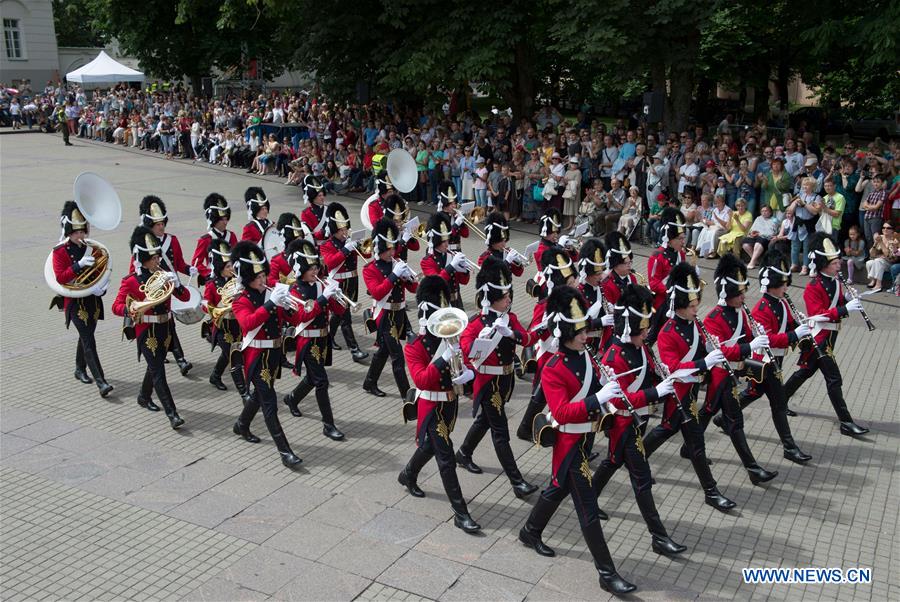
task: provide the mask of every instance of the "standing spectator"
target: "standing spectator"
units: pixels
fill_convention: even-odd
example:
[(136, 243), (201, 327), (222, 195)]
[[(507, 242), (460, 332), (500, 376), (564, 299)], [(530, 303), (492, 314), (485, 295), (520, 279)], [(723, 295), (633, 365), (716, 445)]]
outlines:
[(785, 169), (791, 177), (792, 180), (798, 177), (804, 166), (805, 157), (801, 153), (797, 152), (796, 142), (792, 138), (788, 138), (785, 142), (784, 147), (784, 151)]
[(604, 188), (609, 189), (611, 185), (612, 167), (618, 158), (619, 154), (619, 149), (614, 145), (612, 136), (608, 135), (604, 137), (604, 148), (600, 151), (599, 164), (600, 177), (603, 182)]
[(581, 197), (581, 188), (582, 176), (579, 168), (580, 160), (578, 156), (572, 154), (568, 161), (568, 168), (565, 174), (564, 182), (565, 186), (562, 193), (563, 201), (563, 215), (566, 220), (565, 229), (570, 229), (574, 226), (575, 218), (578, 213)]
[(562, 193), (565, 188), (565, 166), (563, 165), (561, 155), (557, 152), (552, 152), (550, 160), (550, 166), (547, 172), (548, 178), (554, 182), (556, 192), (549, 200), (549, 206), (557, 209), (562, 213), (563, 205)]
[(793, 187), (793, 179), (785, 169), (784, 159), (777, 156), (772, 159), (770, 169), (767, 173), (761, 172), (757, 173), (757, 181), (760, 185), (761, 195), (761, 204), (767, 204), (772, 208), (776, 215), (783, 213), (789, 204)]
[(439, 140), (432, 139), (428, 152), (428, 170), (429, 182), (431, 189), (431, 204), (437, 206), (440, 184), (443, 179), (443, 173), (444, 153), (441, 149)]
[(678, 170), (679, 175), (678, 188), (678, 192), (679, 196), (683, 193), (686, 187), (696, 187), (699, 179), (699, 168), (694, 161), (694, 154), (689, 152), (684, 154), (684, 163)]
[(848, 237), (843, 244), (844, 254), (842, 258), (846, 263), (849, 283), (853, 283), (856, 270), (862, 271), (866, 266), (865, 256), (866, 257), (865, 241), (861, 234), (858, 226), (854, 225), (848, 229)]
[(523, 205), (522, 216), (523, 221), (532, 224), (537, 220), (540, 214), (539, 205), (543, 203), (543, 199), (541, 187), (544, 168), (540, 160), (540, 151), (536, 148), (530, 149), (529, 158), (524, 167), (524, 185), (522, 205)]
[(830, 219), (830, 233), (834, 242), (840, 245), (840, 232), (846, 204), (846, 200), (841, 194), (836, 192), (835, 182), (832, 178), (828, 178), (824, 184), (824, 193), (822, 211), (820, 218), (820, 225), (824, 221)]
[(425, 142), (420, 140), (415, 147), (415, 152), (410, 154), (414, 156), (417, 169), (416, 199), (419, 205), (423, 205), (426, 203), (427, 195), (428, 168), (429, 162), (429, 151), (427, 150)]
[(746, 199), (748, 206), (748, 210), (752, 215), (756, 215), (757, 207), (756, 183), (755, 174), (749, 169), (749, 163), (747, 159), (741, 159), (737, 170), (732, 176), (731, 181), (732, 185), (736, 188), (737, 196)]
[(659, 243), (662, 224), (661, 217), (663, 209), (668, 205), (668, 198), (663, 194), (659, 194), (650, 204), (648, 215), (648, 224), (651, 240), (651, 246), (655, 245)]
[(821, 194), (823, 190), (824, 178), (825, 174), (818, 168), (818, 161), (815, 156), (809, 155), (806, 159), (801, 173), (795, 178), (794, 193), (799, 194), (802, 180), (806, 178), (813, 178), (816, 182), (814, 193)]
[(816, 181), (813, 177), (802, 179), (800, 192), (792, 203), (796, 222), (797, 238), (792, 241), (792, 261), (796, 258), (802, 266), (801, 275), (806, 275), (808, 271), (807, 261), (809, 250), (809, 238), (815, 232), (821, 207), (821, 198), (815, 193)]
[(487, 191), (490, 207), (499, 208), (499, 185), (503, 176), (501, 172), (502, 166), (499, 162), (495, 162), (492, 166), (492, 170), (488, 176), (488, 184)]
[(9, 111), (12, 121), (12, 126), (14, 130), (21, 129), (22, 111), (19, 101), (18, 97), (13, 97), (9, 105)]
[(474, 187), (475, 159), (473, 158), (471, 148), (467, 147), (464, 150), (464, 155), (459, 159), (462, 187), (462, 200), (465, 202), (475, 200)]
[(488, 208), (488, 193), (487, 188), (488, 172), (485, 166), (485, 158), (480, 156), (475, 159), (474, 182), (474, 189), (476, 206)]
[(751, 258), (747, 266), (748, 269), (755, 269), (762, 255), (767, 249), (772, 238), (777, 234), (779, 227), (779, 222), (774, 216), (771, 208), (764, 205), (761, 209), (761, 214), (753, 221), (748, 234), (741, 242), (741, 246), (745, 253)]
[(860, 196), (856, 189), (860, 177), (856, 169), (856, 161), (848, 157), (839, 160), (837, 171), (832, 177), (835, 184), (835, 191), (843, 196), (846, 202), (843, 219), (841, 224), (840, 237), (843, 240), (847, 238), (849, 230), (853, 225), (862, 227), (859, 217)]
[(882, 227), (883, 221), (883, 208), (887, 200), (887, 192), (885, 188), (885, 178), (880, 174), (876, 174), (872, 179), (872, 189), (861, 205), (861, 210), (864, 211), (864, 233), (867, 244), (871, 245), (875, 245), (875, 235), (879, 233)]
[(495, 202), (495, 209), (502, 212), (508, 221), (513, 211), (515, 205), (516, 189), (515, 179), (511, 176), (509, 163), (504, 163), (500, 169), (501, 177), (497, 184), (497, 198)]
[(647, 174), (646, 184), (646, 188), (641, 191), (644, 198), (651, 199), (665, 192), (668, 187), (668, 171), (669, 173), (668, 159), (664, 149), (660, 148), (653, 156), (652, 160), (652, 164)]
[(162, 146), (163, 151), (167, 159), (171, 160), (173, 157), (175, 142), (175, 138), (176, 132), (174, 127), (171, 122), (171, 118), (167, 115), (164, 115), (157, 126), (157, 130)]
[(689, 248), (696, 249), (697, 241), (702, 226), (698, 225), (699, 217), (699, 212), (693, 196), (692, 189), (687, 189), (681, 198), (681, 204), (679, 208), (685, 220), (685, 246)]

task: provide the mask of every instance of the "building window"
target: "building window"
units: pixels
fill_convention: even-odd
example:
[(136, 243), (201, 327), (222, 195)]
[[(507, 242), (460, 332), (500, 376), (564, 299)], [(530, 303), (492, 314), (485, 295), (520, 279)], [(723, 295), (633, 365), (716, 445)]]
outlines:
[(7, 58), (11, 60), (21, 60), (25, 58), (23, 48), (21, 33), (18, 19), (11, 19), (3, 18), (4, 38)]

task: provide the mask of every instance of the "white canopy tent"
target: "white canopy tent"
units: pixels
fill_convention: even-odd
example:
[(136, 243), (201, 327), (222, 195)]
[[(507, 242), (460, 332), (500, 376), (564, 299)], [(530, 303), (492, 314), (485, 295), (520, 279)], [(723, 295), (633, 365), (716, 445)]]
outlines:
[(89, 63), (71, 72), (66, 74), (66, 79), (70, 82), (85, 84), (113, 84), (119, 82), (143, 82), (145, 78), (144, 74), (119, 63), (113, 59), (102, 50), (97, 57)]

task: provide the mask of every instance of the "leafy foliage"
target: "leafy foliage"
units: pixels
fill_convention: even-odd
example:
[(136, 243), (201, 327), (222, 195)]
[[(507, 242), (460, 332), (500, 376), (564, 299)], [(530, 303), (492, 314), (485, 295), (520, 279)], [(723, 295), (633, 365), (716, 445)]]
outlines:
[(92, 15), (88, 0), (51, 0), (58, 46), (91, 47), (97, 47), (104, 46), (107, 41), (107, 36), (92, 26)]

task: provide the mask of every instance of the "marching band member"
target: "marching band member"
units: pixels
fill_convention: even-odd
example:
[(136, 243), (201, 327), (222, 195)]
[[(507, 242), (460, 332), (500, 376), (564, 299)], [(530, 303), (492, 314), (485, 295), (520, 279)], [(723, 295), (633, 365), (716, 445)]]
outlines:
[(274, 387), (275, 378), (280, 377), (283, 323), (292, 321), (293, 314), (291, 296), (287, 287), (277, 286), (266, 301), (268, 263), (262, 250), (252, 242), (242, 241), (231, 250), (231, 258), (235, 274), (240, 280), (243, 291), (232, 301), (232, 310), (243, 334), (242, 350), (245, 379), (248, 387), (252, 384), (254, 390), (233, 427), (233, 432), (249, 442), (257, 444), (260, 440), (248, 428), (261, 406), (266, 425), (285, 466), (291, 468), (303, 462), (292, 450), (282, 429), (277, 413), (277, 397)]
[(393, 221), (382, 219), (373, 229), (374, 248), (378, 258), (364, 266), (363, 275), (368, 294), (373, 298), (373, 313), (377, 350), (374, 354), (363, 385), (364, 390), (378, 397), (385, 397), (385, 393), (378, 388), (378, 380), (389, 356), (392, 364), (392, 371), (401, 396), (405, 399), (409, 386), (401, 341), (405, 338), (409, 325), (406, 309), (406, 291), (415, 292), (417, 287), (416, 275), (404, 261), (394, 259), (395, 246), (400, 239), (399, 229)]
[(457, 192), (453, 183), (449, 181), (443, 181), (440, 185), (439, 190), (438, 201), (436, 210), (438, 214), (443, 213), (449, 217), (451, 222), (451, 229), (449, 245), (449, 250), (453, 252), (461, 252), (461, 238), (469, 238), (470, 232), (469, 226), (466, 224), (465, 217), (458, 209), (458, 201)]
[(391, 215), (387, 208), (386, 200), (390, 197), (396, 196), (402, 199), (395, 191), (384, 165), (373, 160), (372, 167), (374, 174), (376, 191), (366, 199), (368, 206), (368, 213), (369, 221), (373, 226), (386, 216), (396, 221), (397, 215)]
[[(778, 475), (777, 471), (767, 471), (758, 464), (749, 447), (743, 427), (743, 416), (737, 395), (738, 380), (730, 376), (744, 369), (743, 360), (769, 345), (768, 337), (764, 335), (753, 335), (742, 307), (748, 284), (746, 269), (741, 260), (730, 253), (721, 258), (716, 268), (714, 280), (719, 301), (717, 305), (707, 316), (703, 323), (707, 332), (718, 339), (718, 344), (713, 343), (713, 347), (720, 347), (731, 367), (731, 372), (719, 365), (711, 367), (711, 380), (707, 389), (706, 402), (698, 413), (700, 426), (705, 430), (711, 418), (721, 409), (723, 416), (723, 426), (751, 480), (754, 485), (770, 481)], [(683, 451), (682, 455), (686, 457), (687, 453)]]
[(621, 393), (609, 402), (609, 409), (615, 413), (614, 420), (609, 436), (609, 454), (603, 459), (594, 475), (593, 485), (598, 497), (615, 472), (623, 465), (627, 468), (637, 504), (651, 535), (653, 552), (663, 555), (678, 555), (688, 548), (671, 540), (659, 516), (652, 493), (652, 481), (651, 470), (643, 449), (642, 433), (640, 424), (646, 420), (649, 405), (674, 394), (674, 381), (666, 378), (654, 386), (652, 361), (649, 348), (645, 342), (651, 324), (653, 295), (650, 290), (639, 285), (629, 285), (616, 305), (615, 338), (603, 357), (602, 364), (610, 369), (621, 388)]
[(606, 250), (600, 238), (590, 238), (581, 246), (579, 263), (579, 288), (584, 296), (589, 308), (588, 315), (591, 321), (587, 345), (601, 355), (606, 349), (612, 336), (614, 317), (612, 313), (607, 313), (607, 309), (611, 310), (613, 306), (603, 295), (603, 288), (601, 282), (605, 274), (606, 262)]
[(577, 275), (569, 253), (561, 247), (555, 246), (546, 250), (540, 258), (540, 264), (544, 266), (541, 274), (545, 283), (538, 288), (538, 300), (533, 311), (529, 331), (536, 334), (538, 339), (534, 347), (534, 359), (536, 366), (532, 388), (531, 398), (517, 429), (517, 437), (526, 441), (532, 441), (532, 426), (534, 418), (541, 412), (546, 404), (541, 378), (542, 368), (553, 355), (552, 343), (550, 334), (551, 330), (547, 326), (546, 308), (549, 296), (555, 288), (565, 286), (574, 288), (577, 284)]
[(588, 462), (594, 442), (595, 423), (602, 423), (609, 413), (606, 408), (609, 401), (622, 392), (615, 380), (601, 387), (599, 368), (585, 347), (588, 324), (583, 297), (573, 287), (554, 287), (547, 303), (547, 313), (554, 338), (558, 341), (559, 351), (555, 352), (543, 371), (547, 401), (550, 408), (548, 419), (555, 429), (553, 444), (551, 483), (541, 493), (519, 535), (519, 540), (542, 556), (553, 557), (556, 552), (542, 541), (542, 533), (564, 498), (569, 494), (575, 507), (583, 536), (597, 568), (601, 587), (617, 595), (632, 592), (637, 588), (618, 574), (608, 548), (600, 521), (600, 512)]
[(687, 259), (683, 249), (685, 240), (685, 230), (684, 219), (679, 209), (668, 207), (661, 213), (661, 245), (649, 258), (647, 267), (649, 287), (654, 294), (654, 310), (658, 310), (648, 338), (648, 345), (652, 346), (656, 339), (659, 329), (665, 321), (665, 311), (659, 311), (667, 298), (666, 279), (674, 266)]
[(669, 292), (668, 319), (661, 330), (658, 339), (659, 359), (670, 373), (683, 369), (695, 369), (698, 373), (674, 382), (674, 395), (665, 397), (662, 422), (643, 438), (644, 451), (647, 458), (666, 441), (680, 431), (683, 437), (686, 456), (691, 462), (705, 495), (705, 503), (723, 512), (735, 507), (735, 503), (721, 494), (713, 477), (705, 451), (704, 431), (699, 422), (697, 401), (703, 373), (708, 372), (713, 365), (724, 361), (725, 355), (719, 350), (707, 352), (705, 339), (695, 323), (702, 295), (702, 287), (695, 268), (686, 262), (675, 264), (666, 282)]
[(560, 238), (562, 231), (562, 224), (563, 220), (561, 212), (557, 209), (552, 207), (548, 207), (540, 219), (541, 224), (540, 237), (541, 237), (539, 245), (534, 255), (536, 266), (539, 273), (544, 269), (541, 262), (545, 252), (552, 247), (559, 245)]
[[(108, 273), (93, 285), (89, 295), (78, 298), (60, 296), (54, 299), (50, 307), (56, 306), (64, 312), (66, 328), (73, 322), (78, 333), (74, 374), (76, 379), (86, 385), (96, 381), (101, 397), (106, 398), (114, 388), (106, 380), (99, 358), (95, 338), (95, 332), (98, 320), (104, 319), (104, 308), (101, 297), (107, 290), (109, 283)], [(53, 271), (57, 282), (63, 285), (70, 283), (95, 264), (95, 259), (85, 241), (90, 226), (74, 201), (66, 201), (60, 217), (63, 238), (54, 248), (52, 254)], [(86, 373), (89, 369), (93, 379)]]
[[(751, 315), (764, 330), (769, 339), (771, 351), (775, 359), (775, 365), (764, 368), (762, 382), (750, 380), (748, 388), (742, 392), (739, 399), (742, 409), (764, 394), (768, 397), (774, 426), (783, 446), (784, 458), (799, 464), (807, 463), (812, 457), (801, 451), (793, 438), (787, 415), (787, 398), (779, 376), (787, 347), (797, 344), (800, 338), (809, 336), (811, 329), (806, 325), (797, 324), (784, 297), (791, 280), (790, 265), (786, 258), (776, 249), (770, 249), (764, 259), (764, 264), (760, 272), (761, 291), (763, 295), (751, 311)], [(724, 426), (721, 416), (716, 416), (713, 421), (718, 426)]]
[(420, 261), (421, 270), (423, 275), (438, 275), (446, 280), (450, 289), (450, 299), (451, 305), (464, 310), (461, 295), (461, 285), (467, 285), (470, 279), (470, 269), (469, 262), (463, 253), (448, 251), (452, 234), (450, 217), (444, 212), (439, 212), (432, 215), (428, 223), (428, 252)]
[[(147, 227), (139, 226), (131, 233), (130, 246), (134, 261), (132, 270), (122, 281), (116, 298), (113, 304), (113, 314), (123, 317), (127, 315), (134, 321), (133, 330), (140, 359), (142, 355), (147, 365), (137, 401), (140, 406), (152, 411), (159, 411), (159, 407), (152, 402), (151, 395), (154, 390), (173, 429), (179, 429), (185, 421), (179, 416), (166, 378), (165, 367), (165, 357), (174, 340), (174, 331), (169, 297), (137, 315), (132, 315), (132, 301), (146, 301), (147, 295), (141, 289), (156, 271), (160, 270), (164, 253), (162, 241)], [(165, 276), (174, 284), (173, 295), (180, 300), (187, 301), (191, 295), (174, 272), (167, 272)]]
[[(185, 263), (179, 241), (176, 236), (166, 232), (168, 218), (165, 205), (162, 200), (155, 196), (150, 195), (143, 198), (139, 208), (141, 215), (142, 225), (150, 229), (160, 241), (162, 250), (161, 257), (161, 265), (166, 271), (177, 274), (184, 274), (191, 278), (200, 274), (197, 268), (193, 265), (189, 266)], [(182, 375), (186, 376), (193, 366), (185, 357), (176, 329), (175, 321), (170, 321), (169, 329), (172, 339), (169, 349), (174, 357)], [(130, 268), (135, 269), (134, 263)]]
[(204, 201), (204, 209), (207, 222), (207, 232), (198, 239), (192, 259), (191, 264), (198, 270), (200, 278), (197, 283), (202, 286), (211, 275), (211, 269), (209, 264), (211, 243), (215, 240), (224, 240), (231, 249), (237, 242), (237, 236), (227, 228), (231, 215), (231, 211), (225, 198), (220, 194), (215, 192), (208, 195)]
[[(394, 193), (388, 195), (382, 202), (384, 216), (388, 219), (394, 221), (401, 233), (400, 239), (395, 248), (394, 258), (404, 261), (408, 261), (408, 251), (418, 251), (420, 248), (420, 243), (414, 232), (410, 230), (406, 227), (409, 215), (407, 203), (400, 195)], [(373, 221), (372, 224), (378, 223)]]
[(258, 245), (262, 245), (264, 236), (267, 229), (271, 226), (271, 222), (268, 218), (271, 205), (261, 187), (248, 187), (245, 192), (244, 197), (247, 208), (248, 222), (243, 229), (241, 239), (243, 241), (248, 241)]
[(305, 375), (290, 394), (282, 398), (294, 416), (302, 416), (298, 406), (308, 393), (314, 389), (323, 425), (323, 435), (338, 442), (344, 439), (344, 435), (335, 425), (328, 391), (329, 383), (326, 367), (331, 365), (331, 348), (328, 342), (328, 324), (330, 314), (342, 315), (346, 309), (335, 297), (341, 285), (332, 279), (326, 286), (320, 283), (318, 277), (322, 267), (318, 251), (313, 243), (307, 240), (299, 240), (291, 245), (290, 260), (297, 280), (291, 288), (291, 295), (297, 299), (299, 308), (291, 321), (294, 325), (299, 324), (296, 336), (296, 354), (295, 363), (298, 376), (303, 366)]
[(612, 231), (604, 238), (607, 251), (607, 267), (609, 274), (602, 282), (603, 297), (613, 306), (617, 303), (628, 284), (640, 284), (639, 280), (632, 269), (633, 261), (633, 254), (630, 244), (625, 236), (617, 231)]
[[(512, 274), (505, 260), (490, 257), (485, 261), (476, 277), (476, 299), (482, 310), (469, 321), (460, 341), (465, 360), (475, 373), (473, 392), (475, 419), (456, 455), (457, 464), (477, 475), (484, 471), (471, 459), (475, 449), (489, 429), (497, 457), (511, 483), (516, 497), (523, 498), (537, 490), (537, 486), (526, 482), (519, 470), (509, 443), (509, 430), (505, 407), (512, 395), (515, 386), (514, 363), (516, 345), (533, 345), (538, 336), (525, 330), (514, 313), (510, 311), (512, 300)], [(493, 351), (476, 362), (470, 356), (475, 339), (496, 338)]]
[[(474, 379), (474, 372), (469, 367), (454, 377), (450, 367), (453, 356), (461, 352), (459, 346), (449, 344), (426, 329), (411, 343), (405, 346), (404, 351), (416, 389), (416, 450), (398, 477), (398, 481), (413, 497), (425, 497), (417, 482), (418, 474), (427, 462), (434, 456), (446, 494), (454, 511), (454, 525), (467, 533), (476, 533), (482, 528), (470, 515), (458, 479), (451, 434), (456, 421), (458, 409), (458, 397), (453, 385), (462, 385)], [(432, 275), (424, 277), (416, 294), (420, 324), (424, 324), (435, 311), (449, 306), (449, 289), (444, 278)]]
[[(240, 352), (241, 338), (240, 327), (234, 317), (233, 312), (229, 310), (223, 314), (218, 321), (211, 319), (207, 326), (213, 348), (218, 347), (221, 352), (208, 381), (219, 390), (226, 391), (227, 387), (222, 381), (222, 376), (226, 368), (230, 367), (230, 375), (240, 396), (246, 401), (249, 397), (244, 379), (242, 356)], [(234, 276), (234, 271), (230, 256), (231, 248), (226, 241), (216, 239), (209, 247), (211, 273), (204, 290), (204, 310), (212, 317), (213, 309), (220, 307), (223, 301), (221, 291)], [(225, 299), (226, 303), (231, 303), (234, 299)]]
[(848, 409), (842, 391), (842, 375), (833, 353), (841, 323), (852, 311), (863, 312), (862, 304), (859, 299), (850, 295), (839, 278), (840, 266), (840, 251), (836, 249), (829, 237), (823, 233), (815, 233), (810, 240), (809, 272), (815, 275), (807, 284), (803, 295), (809, 319), (815, 321), (813, 332), (815, 346), (820, 350), (811, 349), (802, 355), (798, 367), (785, 384), (785, 393), (788, 399), (817, 371), (821, 372), (825, 380), (827, 393), (840, 423), (840, 433), (849, 436), (858, 436), (868, 433), (869, 429), (855, 423)]
[(487, 215), (484, 224), (484, 231), (486, 236), (485, 243), (488, 249), (478, 257), (478, 265), (481, 266), (487, 257), (494, 257), (506, 261), (513, 275), (518, 277), (523, 275), (526, 259), (513, 249), (507, 249), (507, 244), (509, 240), (509, 222), (501, 212), (494, 212)]
[(325, 225), (326, 221), (325, 217), (326, 193), (324, 185), (318, 177), (309, 175), (305, 177), (303, 183), (303, 197), (304, 203), (308, 205), (302, 212), (300, 217), (302, 222), (307, 226), (312, 235), (312, 241), (317, 245), (321, 243), (326, 237), (325, 230)]
[[(330, 278), (338, 282), (343, 296), (354, 302), (358, 302), (358, 263), (357, 242), (350, 238), (350, 230), (351, 224), (348, 212), (340, 203), (332, 202), (327, 207), (325, 213), (326, 223), (324, 229), (327, 239), (322, 242), (319, 247), (324, 267), (328, 271)], [(353, 332), (351, 311), (333, 312), (328, 327), (331, 346), (338, 351), (342, 348), (336, 344), (335, 336), (339, 326), (352, 356), (353, 361), (359, 363), (368, 357), (368, 353), (361, 350)]]
[(294, 274), (287, 259), (286, 250), (295, 239), (305, 238), (305, 226), (293, 213), (287, 212), (280, 215), (275, 227), (284, 240), (284, 250), (271, 258), (269, 262), (269, 272), (267, 285), (271, 287), (280, 282), (289, 283), (294, 279)]

